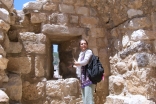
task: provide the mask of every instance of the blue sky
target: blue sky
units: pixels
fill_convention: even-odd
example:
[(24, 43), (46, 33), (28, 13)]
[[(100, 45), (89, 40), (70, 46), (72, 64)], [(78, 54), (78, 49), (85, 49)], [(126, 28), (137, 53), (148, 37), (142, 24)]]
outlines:
[[(24, 4), (31, 1), (37, 1), (35, 0), (14, 0), (14, 8), (17, 10), (22, 10), (23, 8), (23, 4)], [(58, 46), (57, 45), (53, 45), (54, 47), (54, 52), (58, 52), (57, 51)]]
[(23, 6), (23, 4), (24, 4), (30, 1), (37, 1), (35, 0), (14, 0), (14, 8), (17, 10), (22, 10)]

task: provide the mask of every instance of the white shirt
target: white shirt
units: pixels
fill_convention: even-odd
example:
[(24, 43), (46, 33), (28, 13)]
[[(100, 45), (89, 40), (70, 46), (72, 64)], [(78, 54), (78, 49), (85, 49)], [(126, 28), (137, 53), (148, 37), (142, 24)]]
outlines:
[[(81, 67), (87, 65), (93, 53), (92, 52), (91, 50), (85, 50), (85, 51), (81, 51), (79, 55), (78, 61), (80, 65), (77, 66), (73, 66), (76, 67), (76, 73), (79, 78), (81, 76)], [(84, 57), (84, 59), (81, 61), (81, 59)], [(84, 56), (85, 56), (85, 57)]]

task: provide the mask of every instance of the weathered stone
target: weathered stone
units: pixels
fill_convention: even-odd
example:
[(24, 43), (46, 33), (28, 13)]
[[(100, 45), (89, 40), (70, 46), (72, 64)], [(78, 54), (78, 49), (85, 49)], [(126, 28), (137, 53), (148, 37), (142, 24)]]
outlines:
[(0, 90), (0, 103), (8, 103), (9, 101), (9, 97), (8, 96), (4, 91)]
[(0, 18), (4, 21), (8, 23), (10, 23), (10, 18), (9, 13), (6, 9), (0, 8)]
[(4, 34), (0, 29), (0, 41), (1, 43), (4, 39)]
[(70, 4), (74, 4), (76, 0), (63, 0), (63, 3)]
[(46, 21), (46, 14), (44, 13), (31, 13), (31, 22), (34, 23), (41, 23)]
[(77, 89), (79, 89), (78, 80), (74, 78), (70, 78), (68, 79), (63, 80), (61, 79), (56, 81), (52, 81), (51, 79), (51, 81), (47, 81), (46, 88), (46, 94), (51, 97), (53, 97), (51, 98), (55, 97), (59, 99), (60, 99), (64, 96), (65, 97), (75, 96), (79, 94), (79, 90)]
[(11, 9), (11, 8), (13, 5), (14, 0), (1, 0), (2, 3), (6, 5), (5, 6), (9, 9)]
[(0, 69), (3, 70), (7, 68), (7, 65), (9, 60), (5, 58), (0, 55)]
[(126, 48), (122, 51), (120, 53), (120, 57), (123, 58), (127, 57), (127, 56), (136, 52), (145, 52), (146, 51), (147, 52), (152, 51), (152, 45), (150, 44), (148, 44), (144, 42), (139, 41), (137, 42), (131, 43), (131, 46), (127, 48)]
[(90, 8), (90, 16), (96, 16), (97, 15), (97, 11), (93, 8)]
[(156, 39), (156, 35), (155, 37), (156, 32), (152, 31), (149, 31), (140, 29), (135, 31), (131, 34), (131, 39), (134, 41), (143, 40), (147, 40)]
[(85, 32), (83, 28), (69, 27), (62, 25), (53, 25), (47, 24), (42, 27), (42, 32), (45, 34), (51, 34), (55, 35), (60, 34), (64, 35), (67, 34), (67, 36), (78, 36), (84, 34)]
[(143, 13), (143, 11), (139, 10), (131, 9), (130, 8), (127, 12), (129, 18), (131, 18), (135, 16), (142, 15)]
[(112, 94), (116, 94), (117, 95), (121, 94), (124, 88), (124, 82), (125, 82), (123, 78), (118, 76), (110, 76), (109, 78), (109, 82), (110, 86), (109, 84), (110, 93)]
[(58, 14), (57, 17), (57, 23), (60, 25), (67, 25), (69, 20), (68, 15), (66, 14)]
[(43, 10), (49, 11), (53, 10), (51, 11), (55, 11), (57, 9), (57, 5), (53, 3), (47, 3), (43, 5)]
[(76, 13), (79, 14), (86, 16), (90, 15), (89, 14), (89, 9), (86, 7), (77, 7), (76, 9)]
[(76, 0), (76, 1), (75, 5), (78, 6), (76, 5), (80, 6), (84, 6), (85, 5), (85, 1), (83, 0)]
[(7, 58), (9, 59), (7, 70), (11, 71), (12, 72), (26, 74), (30, 73), (31, 69), (31, 58), (29, 57), (11, 57)]
[(30, 10), (41, 10), (41, 9), (43, 5), (43, 3), (41, 2), (30, 1), (32, 2), (28, 2), (23, 5), (23, 9), (25, 13), (26, 12)]
[(156, 20), (155, 22), (156, 18), (156, 12), (155, 12), (151, 14), (151, 21), (153, 30), (156, 31)]
[(45, 54), (45, 48), (46, 50), (45, 44), (40, 43), (38, 44), (32, 43), (34, 42), (27, 42), (29, 41), (23, 43), (24, 45), (24, 49), (25, 47), (26, 52), (31, 53), (41, 54)]
[(151, 21), (148, 19), (150, 18), (144, 17), (140, 18), (135, 18), (128, 22), (130, 23), (127, 24), (128, 26), (127, 25), (128, 29), (133, 29), (131, 30), (135, 29), (133, 30), (144, 28), (149, 28), (151, 25)]
[(37, 43), (45, 43), (46, 41), (46, 36), (42, 33), (36, 34), (33, 32), (22, 32), (24, 33), (20, 33), (20, 39), (23, 41), (31, 41)]
[(139, 9), (142, 5), (143, 7), (143, 1), (141, 0), (136, 0), (134, 1), (129, 1), (128, 5), (130, 8)]
[(45, 72), (43, 71), (45, 71), (44, 68), (44, 64), (45, 60), (44, 62), (44, 57), (36, 56), (35, 59), (35, 76), (38, 77), (43, 77)]
[(106, 47), (105, 39), (103, 38), (99, 38), (96, 40), (97, 44), (96, 42), (97, 46), (97, 47), (102, 48)]
[(6, 53), (3, 47), (0, 45), (0, 56), (1, 54), (4, 58), (6, 55)]
[(20, 53), (22, 50), (22, 44), (21, 44), (18, 42), (10, 42), (9, 47), (6, 51), (8, 53)]
[(2, 20), (0, 20), (0, 28), (6, 31), (8, 31), (10, 27), (11, 26)]
[(89, 46), (90, 48), (94, 48), (97, 47), (97, 41), (94, 37), (90, 37), (88, 41)]
[(97, 18), (91, 17), (81, 17), (81, 21), (80, 22), (82, 26), (91, 27), (89, 28), (97, 26), (99, 21)]
[(63, 13), (69, 13), (74, 14), (75, 12), (74, 7), (71, 5), (59, 4), (59, 10)]
[(122, 38), (122, 46), (125, 48), (129, 42), (129, 40), (130, 40), (128, 35), (124, 35)]
[(14, 74), (10, 74), (9, 77), (9, 82), (4, 85), (6, 89), (6, 92), (11, 100), (20, 101), (21, 101), (22, 95), (22, 81), (20, 75)]
[(52, 13), (49, 17), (49, 22), (53, 23), (57, 23), (57, 17), (58, 13)]
[(24, 82), (23, 86), (22, 87), (23, 95), (22, 96), (24, 100), (37, 100), (41, 99), (44, 95), (45, 94), (44, 90), (45, 88), (45, 84), (43, 82), (39, 82), (32, 84), (31, 84), (28, 82)]
[(149, 62), (148, 57), (146, 53), (140, 53), (136, 54), (136, 59), (139, 67), (143, 67), (147, 66), (148, 62)]
[(46, 95), (50, 96), (51, 97), (63, 98), (62, 97), (62, 93), (61, 86), (63, 83), (59, 80), (55, 81), (47, 81), (46, 84)]
[(62, 0), (52, 0), (52, 2), (57, 3), (61, 3)]
[(128, 104), (132, 104), (132, 103), (136, 104), (140, 103), (145, 104), (143, 103), (148, 104), (154, 104), (154, 102), (150, 100), (147, 100), (144, 96), (138, 95), (133, 95), (133, 97), (119, 96), (111, 96), (113, 95), (107, 97), (107, 101), (104, 103), (109, 104), (126, 104), (124, 103)]
[(118, 62), (116, 65), (116, 67), (119, 73), (122, 74), (126, 73), (128, 69), (127, 70), (127, 66), (125, 62)]
[(78, 16), (71, 15), (70, 19), (70, 23), (78, 23)]

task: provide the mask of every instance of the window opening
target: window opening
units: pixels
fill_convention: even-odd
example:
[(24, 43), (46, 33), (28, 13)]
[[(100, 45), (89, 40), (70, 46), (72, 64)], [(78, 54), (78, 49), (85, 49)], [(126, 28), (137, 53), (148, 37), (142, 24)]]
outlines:
[(53, 78), (62, 78), (59, 74), (59, 62), (60, 62), (58, 49), (58, 45), (57, 44), (53, 44), (53, 59), (54, 73)]

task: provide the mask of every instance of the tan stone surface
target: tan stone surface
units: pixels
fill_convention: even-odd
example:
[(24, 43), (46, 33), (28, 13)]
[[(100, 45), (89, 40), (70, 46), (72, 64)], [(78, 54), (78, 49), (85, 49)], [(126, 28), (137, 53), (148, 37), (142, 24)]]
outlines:
[(10, 74), (9, 77), (9, 82), (5, 84), (4, 85), (6, 89), (6, 92), (10, 99), (17, 101), (20, 101), (22, 97), (22, 81), (20, 75), (16, 74)]
[(26, 74), (30, 73), (31, 69), (31, 57), (10, 57), (8, 58), (9, 62), (7, 67), (7, 71), (8, 70), (15, 73), (21, 73)]

